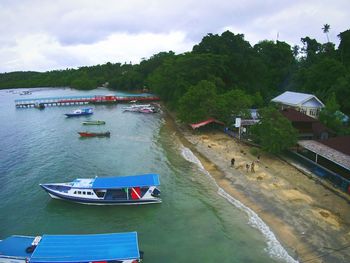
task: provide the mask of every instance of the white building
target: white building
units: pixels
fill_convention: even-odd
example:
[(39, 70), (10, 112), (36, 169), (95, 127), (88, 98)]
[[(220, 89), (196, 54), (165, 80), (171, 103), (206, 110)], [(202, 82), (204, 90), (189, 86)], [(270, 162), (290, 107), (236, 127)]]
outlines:
[(292, 108), (311, 117), (316, 118), (318, 118), (320, 110), (325, 106), (317, 97), (311, 94), (309, 94), (294, 92), (287, 91), (282, 94), (278, 96), (271, 100), (271, 101), (276, 103), (280, 105), (281, 109), (288, 108)]

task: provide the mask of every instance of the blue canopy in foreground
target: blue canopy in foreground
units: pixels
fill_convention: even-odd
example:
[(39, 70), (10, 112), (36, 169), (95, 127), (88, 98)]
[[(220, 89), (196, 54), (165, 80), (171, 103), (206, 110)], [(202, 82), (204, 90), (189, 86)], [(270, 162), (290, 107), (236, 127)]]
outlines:
[(160, 185), (159, 179), (159, 175), (157, 174), (145, 174), (143, 175), (128, 176), (108, 177), (97, 177), (94, 181), (92, 187), (94, 189), (101, 189), (122, 188), (137, 187), (156, 186)]
[(20, 257), (24, 258), (26, 257), (30, 257), (31, 252), (30, 254), (26, 252), (26, 248), (30, 246), (34, 239), (34, 237), (22, 236), (12, 236), (0, 241), (0, 256), (3, 255), (7, 256)]
[(82, 262), (101, 261), (116, 260), (139, 259), (139, 253), (137, 236), (137, 232), (130, 232), (128, 233), (96, 234), (92, 235), (43, 235), (42, 239), (30, 258), (30, 263), (57, 262)]

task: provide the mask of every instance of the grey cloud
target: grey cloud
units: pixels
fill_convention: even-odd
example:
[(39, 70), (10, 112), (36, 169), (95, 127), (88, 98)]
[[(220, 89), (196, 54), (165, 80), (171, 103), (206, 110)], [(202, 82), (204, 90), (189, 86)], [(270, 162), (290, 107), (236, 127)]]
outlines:
[[(183, 32), (186, 37), (185, 43), (197, 43), (208, 33), (221, 33), (224, 28), (232, 28), (233, 33), (244, 33), (248, 41), (257, 41), (267, 39), (275, 39), (278, 31), (281, 40), (285, 41), (291, 44), (300, 44), (300, 38), (308, 35), (321, 42), (325, 39), (321, 29), (322, 25), (326, 23), (331, 25), (330, 36), (336, 36), (339, 32), (348, 29), (348, 10), (350, 10), (350, 0), (334, 0), (331, 5), (323, 0), (293, 0), (268, 0), (264, 1), (256, 0), (204, 0), (200, 1), (190, 0), (106, 0), (102, 1), (84, 0), (57, 0), (53, 1), (31, 0), (0, 0), (0, 51), (11, 47), (16, 48), (25, 36), (32, 35), (45, 35), (60, 47), (73, 47), (81, 44), (86, 45), (94, 45), (106, 40), (113, 35), (124, 33), (128, 35), (138, 35), (146, 33), (161, 34), (168, 34), (172, 32)], [(45, 51), (40, 54), (45, 57), (55, 65), (66, 65), (74, 65), (90, 62), (72, 54), (67, 56), (51, 54)], [(16, 61), (16, 56), (5, 56), (10, 61)], [(65, 53), (67, 49), (60, 49), (59, 54)], [(332, 37), (331, 41), (337, 41), (337, 37)], [(0, 55), (0, 60), (5, 60)]]

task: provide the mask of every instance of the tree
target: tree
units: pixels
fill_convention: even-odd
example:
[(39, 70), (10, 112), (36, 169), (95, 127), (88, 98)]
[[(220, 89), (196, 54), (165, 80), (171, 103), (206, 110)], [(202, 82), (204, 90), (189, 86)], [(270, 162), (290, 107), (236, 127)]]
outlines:
[(325, 33), (327, 37), (327, 42), (329, 42), (329, 40), (328, 33), (330, 29), (330, 25), (329, 24), (325, 24), (323, 28), (322, 27), (323, 33)]
[(266, 91), (263, 95), (265, 97), (274, 93), (274, 90), (279, 90), (286, 86), (288, 81), (288, 77), (290, 73), (291, 66), (295, 63), (295, 60), (291, 46), (284, 42), (278, 41), (276, 42), (264, 40), (255, 45), (254, 49), (258, 54), (268, 70), (264, 76), (265, 82), (268, 86), (269, 90), (269, 95)]
[(297, 58), (299, 54), (300, 47), (298, 45), (294, 45), (292, 49), (292, 52), (295, 59), (297, 59)]
[(251, 107), (253, 103), (253, 98), (247, 94), (243, 90), (235, 89), (237, 90), (232, 90), (220, 95), (218, 95), (215, 106), (215, 111), (214, 116), (223, 122), (228, 123), (232, 122), (232, 117), (235, 116), (241, 115)]
[(216, 93), (216, 89), (215, 85), (211, 82), (205, 80), (201, 80), (197, 85), (191, 86), (188, 90), (182, 97), (179, 101), (178, 106), (178, 115), (179, 119), (185, 122), (189, 123), (201, 121), (205, 119), (213, 116), (215, 110)]
[(290, 121), (283, 116), (278, 110), (272, 107), (268, 107), (260, 110), (259, 113), (261, 118), (259, 123), (253, 126), (251, 130), (255, 141), (261, 145), (263, 150), (276, 154), (281, 152), (289, 148), (295, 144), (297, 140), (297, 131), (293, 127)]
[(335, 93), (332, 93), (325, 105), (325, 108), (322, 109), (320, 113), (319, 120), (327, 127), (338, 133), (341, 131), (342, 126), (342, 122), (337, 113), (338, 112), (340, 107), (338, 103), (337, 102)]
[(350, 105), (349, 101), (350, 97), (350, 72), (348, 72), (345, 76), (338, 78), (336, 84), (335, 84), (333, 89), (336, 95), (337, 101), (339, 102), (341, 111), (342, 111), (348, 115), (350, 115)]
[(340, 53), (341, 62), (346, 66), (347, 66), (349, 70), (350, 66), (350, 30), (346, 30), (346, 31), (340, 33), (338, 36), (340, 39), (340, 43), (338, 48), (338, 52)]
[(316, 41), (315, 39), (311, 39), (310, 37), (304, 37), (306, 38), (301, 38), (301, 41), (303, 44), (302, 52), (306, 54), (306, 60), (311, 63), (312, 61), (313, 63), (314, 59), (321, 49), (321, 44)]

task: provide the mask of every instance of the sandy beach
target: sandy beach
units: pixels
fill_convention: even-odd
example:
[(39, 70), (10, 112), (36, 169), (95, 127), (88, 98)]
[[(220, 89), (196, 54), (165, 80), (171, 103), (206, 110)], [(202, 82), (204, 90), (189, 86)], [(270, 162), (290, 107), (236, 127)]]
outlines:
[[(350, 198), (337, 195), (316, 181), (310, 178), (290, 164), (275, 156), (264, 153), (260, 155), (260, 160), (249, 152), (251, 147), (246, 145), (219, 131), (214, 130), (203, 132), (190, 130), (185, 127), (172, 123), (178, 131), (184, 145), (192, 150), (220, 187), (227, 193), (254, 211), (271, 229), (275, 234), (278, 240), (293, 258), (302, 262), (349, 262), (350, 256)], [(246, 164), (250, 165), (254, 160), (254, 172), (246, 169)], [(231, 164), (231, 158), (235, 159), (234, 167)], [(169, 123), (173, 122), (171, 117)]]

